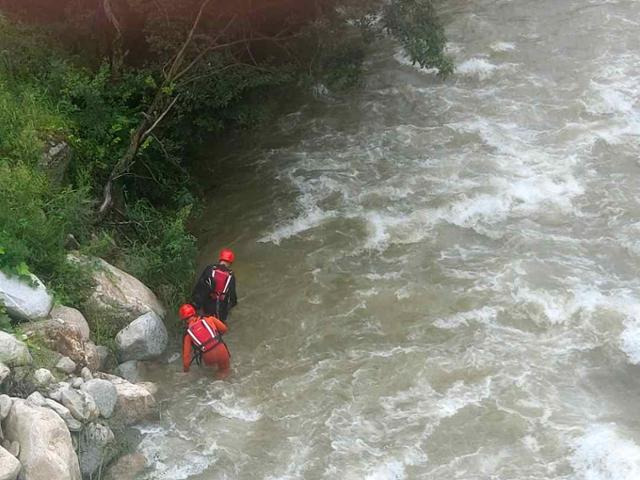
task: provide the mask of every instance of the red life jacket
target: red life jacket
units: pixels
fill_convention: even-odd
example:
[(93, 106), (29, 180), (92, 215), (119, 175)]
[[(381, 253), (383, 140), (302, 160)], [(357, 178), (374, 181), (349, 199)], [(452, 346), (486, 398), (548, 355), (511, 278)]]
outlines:
[(213, 299), (218, 301), (223, 302), (228, 291), (230, 283), (232, 276), (232, 272), (229, 270), (225, 270), (214, 268), (211, 275), (211, 284), (212, 290), (210, 294)]
[(202, 317), (187, 328), (187, 333), (191, 338), (197, 350), (203, 353), (211, 350), (221, 342), (220, 335), (216, 328), (211, 326)]

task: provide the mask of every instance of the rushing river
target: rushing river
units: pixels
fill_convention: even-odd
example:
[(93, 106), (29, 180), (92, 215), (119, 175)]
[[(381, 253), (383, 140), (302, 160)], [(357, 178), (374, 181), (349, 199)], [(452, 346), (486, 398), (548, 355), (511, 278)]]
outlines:
[(163, 414), (161, 422), (145, 426), (139, 448), (153, 464), (146, 479), (466, 479), (506, 479), (639, 480), (640, 468), (640, 2), (631, 0), (477, 0), (446, 0), (439, 5), (458, 71), (446, 81), (412, 67), (393, 46), (382, 47), (368, 62), (364, 88), (347, 97), (308, 99), (265, 132), (248, 139), (216, 168), (219, 179), (204, 219), (202, 263), (211, 259), (222, 245), (236, 249), (240, 304), (232, 315), (227, 340), (232, 354), (233, 376), (217, 382), (204, 370), (184, 375), (177, 360), (148, 375), (159, 383)]

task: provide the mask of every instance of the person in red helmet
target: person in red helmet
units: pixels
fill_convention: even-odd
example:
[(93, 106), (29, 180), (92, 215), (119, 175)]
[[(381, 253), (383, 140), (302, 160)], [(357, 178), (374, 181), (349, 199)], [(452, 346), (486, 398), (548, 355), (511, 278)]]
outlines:
[(222, 335), (227, 332), (227, 326), (215, 317), (199, 317), (194, 307), (188, 303), (180, 307), (179, 312), (180, 319), (185, 323), (185, 331), (182, 350), (183, 371), (188, 372), (192, 363), (194, 362), (208, 366), (218, 366), (217, 378), (225, 378), (230, 372), (230, 355), (227, 347), (222, 339)]
[(207, 316), (214, 316), (226, 323), (229, 312), (237, 304), (236, 279), (231, 267), (235, 259), (235, 256), (232, 250), (225, 248), (220, 251), (218, 263), (207, 266), (202, 273), (192, 292), (192, 303), (197, 309), (202, 310), (203, 314)]

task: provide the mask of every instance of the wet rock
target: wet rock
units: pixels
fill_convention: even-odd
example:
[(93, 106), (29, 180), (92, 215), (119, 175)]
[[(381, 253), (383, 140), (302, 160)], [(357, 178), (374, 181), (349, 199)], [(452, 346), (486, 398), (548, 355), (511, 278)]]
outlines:
[(53, 375), (49, 370), (44, 368), (39, 368), (34, 373), (34, 380), (37, 386), (41, 388), (44, 388), (56, 381)]
[(164, 352), (167, 346), (168, 340), (168, 334), (165, 326), (161, 318), (153, 312), (149, 312), (136, 319), (118, 333), (115, 340), (119, 358), (123, 361), (134, 360), (144, 360), (156, 358)]
[(21, 468), (21, 465), (18, 459), (1, 446), (0, 449), (0, 480), (16, 480)]
[(158, 407), (154, 397), (146, 388), (131, 383), (117, 376), (101, 373), (100, 377), (110, 381), (115, 387), (118, 395), (113, 417), (124, 424), (127, 425), (138, 423), (145, 420), (153, 419), (158, 417)]
[(165, 315), (165, 309), (150, 289), (134, 277), (99, 258), (92, 258), (76, 254), (68, 256), (70, 260), (74, 262), (87, 265), (91, 269), (95, 285), (94, 290), (89, 299), (83, 306), (83, 313), (89, 318), (97, 318), (105, 316), (111, 321), (124, 326), (138, 317), (150, 311), (154, 312), (163, 319)]
[(140, 379), (139, 364), (138, 360), (132, 360), (125, 362), (121, 363), (116, 369), (115, 373), (126, 380), (132, 383), (136, 383)]
[(20, 443), (20, 450), (18, 458), (22, 465), (22, 474), (25, 479), (32, 480), (81, 480), (81, 476), (78, 462), (67, 426), (57, 414), (47, 408), (33, 406), (21, 399), (16, 399), (4, 424), (6, 439)]
[(54, 319), (50, 319), (37, 322), (32, 322), (25, 324), (24, 329), (25, 333), (29, 336), (34, 336), (42, 341), (46, 347), (64, 356), (68, 357), (80, 366), (86, 366), (91, 369), (97, 369), (99, 362), (99, 358), (95, 345), (90, 341), (83, 339), (83, 335), (81, 331), (75, 324), (67, 323)]
[(115, 386), (110, 381), (102, 379), (93, 379), (84, 383), (84, 385), (80, 388), (91, 395), (95, 402), (101, 415), (105, 418), (110, 418), (112, 415), (118, 399), (118, 393)]
[(28, 365), (32, 364), (32, 358), (26, 345), (14, 337), (14, 336), (3, 331), (0, 331), (0, 361), (7, 366), (11, 367), (15, 366)]
[(53, 306), (53, 298), (39, 279), (31, 274), (31, 281), (29, 282), (17, 277), (11, 277), (0, 271), (0, 304), (4, 305), (9, 315), (14, 318), (21, 320), (37, 320), (47, 317)]
[(84, 341), (88, 341), (90, 336), (90, 328), (85, 318), (80, 311), (76, 310), (76, 309), (64, 306), (55, 306), (50, 313), (50, 317), (57, 322), (61, 323), (76, 329), (79, 333), (79, 338)]
[(131, 453), (133, 454), (128, 454), (121, 457), (110, 466), (105, 476), (105, 480), (135, 480), (147, 467), (147, 459), (140, 453)]
[(115, 442), (115, 438), (113, 433), (109, 427), (96, 423), (92, 423), (86, 426), (79, 438), (78, 454), (81, 472), (85, 477), (90, 477), (102, 466), (106, 466), (113, 458), (115, 451), (112, 447)]
[(150, 393), (155, 396), (158, 392), (158, 388), (156, 384), (152, 382), (139, 382), (135, 384), (146, 389)]
[(69, 410), (65, 407), (59, 403), (47, 398), (44, 405), (52, 410), (64, 421), (70, 431), (75, 432), (82, 430), (82, 424), (72, 416)]
[(3, 363), (0, 362), (0, 387), (9, 376), (11, 372), (8, 366), (7, 366)]

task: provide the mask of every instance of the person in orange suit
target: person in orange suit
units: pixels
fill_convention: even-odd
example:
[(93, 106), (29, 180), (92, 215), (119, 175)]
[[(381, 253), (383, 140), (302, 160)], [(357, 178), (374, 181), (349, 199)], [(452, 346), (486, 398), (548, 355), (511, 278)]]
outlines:
[(179, 313), (181, 320), (185, 322), (186, 331), (183, 340), (182, 356), (183, 360), (183, 372), (189, 372), (192, 362), (203, 363), (207, 366), (218, 366), (217, 378), (225, 378), (230, 372), (230, 354), (226, 345), (222, 340), (222, 335), (227, 332), (228, 327), (218, 318), (211, 316), (206, 317), (197, 315), (195, 308), (190, 303), (180, 306)]

